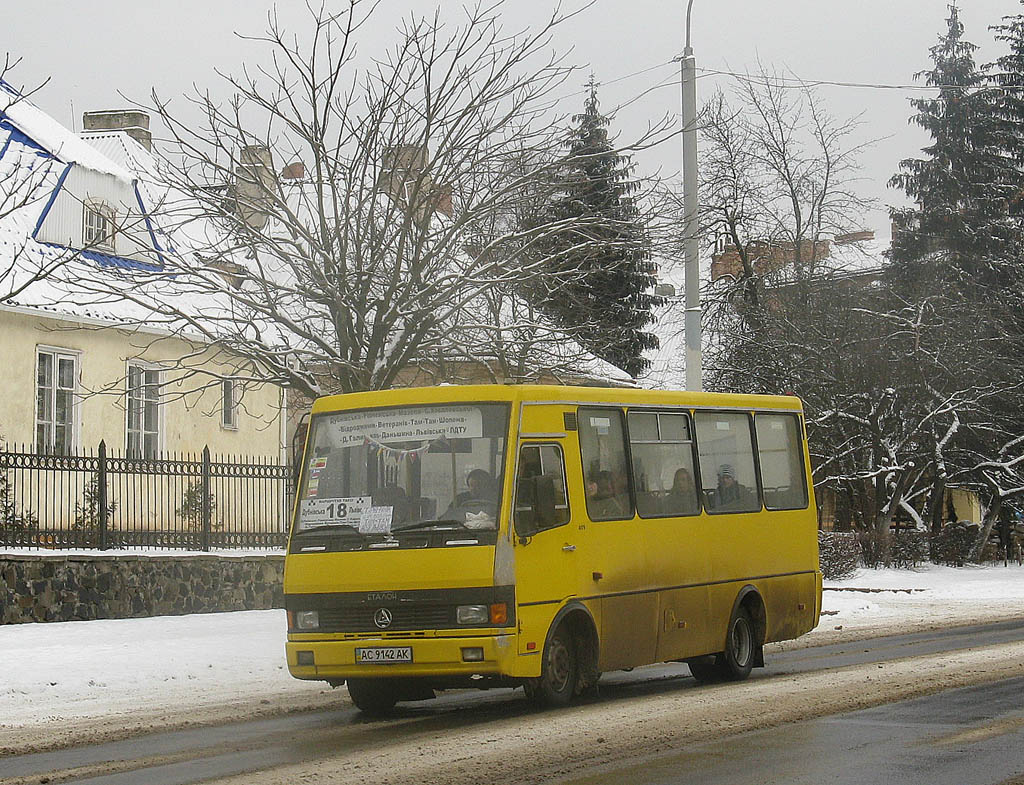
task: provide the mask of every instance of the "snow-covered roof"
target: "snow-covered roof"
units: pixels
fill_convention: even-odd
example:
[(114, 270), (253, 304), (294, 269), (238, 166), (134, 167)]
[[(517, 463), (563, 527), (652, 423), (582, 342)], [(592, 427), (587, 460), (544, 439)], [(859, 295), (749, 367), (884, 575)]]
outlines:
[(75, 163), (101, 173), (110, 175), (131, 182), (134, 178), (127, 169), (112, 160), (41, 110), (7, 84), (0, 80), (0, 116), (9, 120), (19, 131), (63, 163)]
[[(57, 318), (155, 328), (160, 324), (152, 310), (118, 294), (118, 286), (133, 287), (124, 270), (161, 270), (172, 243), (146, 205), (159, 203), (160, 187), (152, 175), (157, 171), (151, 154), (122, 131), (94, 135), (102, 150), (67, 129), (0, 81), (0, 185), (0, 308), (28, 309)], [(77, 248), (53, 241), (40, 231), (54, 206), (76, 180), (74, 173), (76, 166), (91, 174), (79, 179), (88, 189), (105, 189), (118, 196), (124, 209), (132, 209), (133, 234), (150, 249), (143, 258), (114, 254), (91, 248)], [(90, 282), (102, 281), (113, 284), (106, 295), (86, 294)], [(72, 206), (91, 192), (71, 195)]]

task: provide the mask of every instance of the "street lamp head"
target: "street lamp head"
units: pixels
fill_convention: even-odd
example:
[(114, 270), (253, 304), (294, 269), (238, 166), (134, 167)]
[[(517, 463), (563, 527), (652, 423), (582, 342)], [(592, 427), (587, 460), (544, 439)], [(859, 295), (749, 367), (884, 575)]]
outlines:
[(692, 56), (691, 37), (690, 33), (691, 29), (691, 9), (692, 11), (693, 0), (688, 0), (686, 15), (685, 45), (684, 52), (684, 56)]

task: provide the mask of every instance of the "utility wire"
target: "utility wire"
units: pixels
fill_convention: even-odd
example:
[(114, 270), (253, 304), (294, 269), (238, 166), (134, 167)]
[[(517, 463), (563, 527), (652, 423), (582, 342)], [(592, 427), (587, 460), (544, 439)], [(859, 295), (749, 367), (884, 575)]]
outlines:
[(745, 82), (762, 84), (766, 82), (780, 83), (779, 87), (790, 88), (797, 88), (823, 86), (834, 86), (864, 89), (926, 91), (948, 89), (958, 89), (966, 91), (1005, 90), (1024, 90), (1024, 85), (1005, 86), (996, 84), (972, 86), (945, 84), (931, 85), (871, 83), (815, 79), (805, 79), (798, 77), (787, 77), (775, 75), (765, 76), (758, 76), (745, 73), (704, 68), (695, 69), (707, 75), (729, 76)]
[[(674, 61), (670, 60), (665, 62), (659, 63), (637, 71), (609, 80), (601, 80), (597, 81), (597, 86), (601, 86), (613, 84), (671, 65), (675, 65)], [(560, 101), (580, 95), (585, 94), (589, 92), (589, 87), (584, 89), (563, 95), (556, 100)]]

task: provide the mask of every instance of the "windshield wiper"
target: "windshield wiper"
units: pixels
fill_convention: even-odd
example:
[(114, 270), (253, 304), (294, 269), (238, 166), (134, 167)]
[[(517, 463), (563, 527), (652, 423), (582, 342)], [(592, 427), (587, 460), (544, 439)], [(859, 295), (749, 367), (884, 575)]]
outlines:
[(442, 519), (440, 520), (435, 520), (419, 521), (407, 524), (397, 527), (392, 527), (392, 532), (399, 532), (430, 528), (441, 525), (453, 525), (459, 528), (465, 528), (464, 523), (453, 519)]
[(347, 525), (336, 525), (324, 524), (308, 528), (299, 529), (294, 533), (297, 535), (303, 535), (313, 533), (324, 533), (326, 530), (337, 534), (362, 536), (354, 527)]

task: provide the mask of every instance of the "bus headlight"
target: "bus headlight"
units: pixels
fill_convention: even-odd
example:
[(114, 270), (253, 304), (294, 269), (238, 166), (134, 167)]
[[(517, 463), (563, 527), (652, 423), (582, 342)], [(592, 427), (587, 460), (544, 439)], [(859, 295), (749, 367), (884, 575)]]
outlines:
[(457, 623), (464, 625), (484, 625), (488, 623), (490, 619), (489, 609), (487, 605), (464, 605), (457, 607), (456, 616)]
[(308, 611), (299, 611), (294, 614), (295, 624), (295, 628), (299, 630), (313, 630), (319, 628), (319, 620), (317, 611), (306, 610)]

